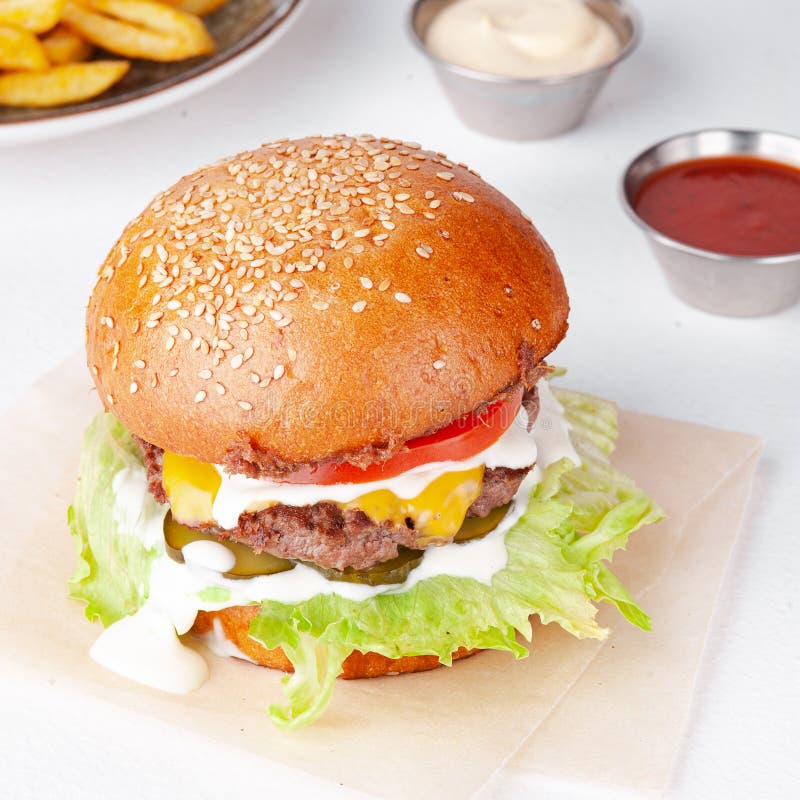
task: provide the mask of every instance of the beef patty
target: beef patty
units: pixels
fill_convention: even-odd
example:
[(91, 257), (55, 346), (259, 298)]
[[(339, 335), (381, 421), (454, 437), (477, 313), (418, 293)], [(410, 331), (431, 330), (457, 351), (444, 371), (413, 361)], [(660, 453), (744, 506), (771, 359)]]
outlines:
[[(275, 505), (257, 512), (241, 514), (236, 529), (202, 528), (221, 537), (246, 544), (258, 552), (266, 551), (278, 557), (313, 562), (325, 568), (342, 569), (349, 566), (361, 570), (397, 556), (399, 546), (419, 550), (419, 536), (410, 520), (400, 527), (388, 521), (375, 521), (358, 509), (344, 510), (332, 503), (322, 502), (308, 506)], [(485, 517), (492, 509), (510, 502), (531, 467), (519, 469), (496, 468), (485, 470), (481, 494), (468, 509), (467, 516)], [(142, 451), (150, 491), (160, 503), (167, 503), (162, 481), (163, 450), (137, 438)]]

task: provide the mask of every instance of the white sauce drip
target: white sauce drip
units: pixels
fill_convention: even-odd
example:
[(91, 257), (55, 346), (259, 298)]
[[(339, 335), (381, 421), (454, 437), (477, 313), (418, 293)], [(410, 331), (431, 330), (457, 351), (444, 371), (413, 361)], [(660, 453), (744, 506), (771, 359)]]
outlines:
[(175, 634), (175, 629), (168, 616), (163, 614), (148, 601), (136, 614), (121, 619), (107, 628), (96, 641), (90, 651), (90, 655), (97, 663), (122, 676), (163, 691), (184, 694), (200, 687), (208, 677), (207, 663), (199, 654), (182, 644)]
[[(407, 487), (415, 486), (423, 474), (428, 481), (445, 472), (477, 465), (519, 467), (538, 462), (522, 484), (499, 527), (479, 540), (430, 548), (403, 584), (372, 586), (329, 580), (313, 569), (300, 564), (286, 572), (243, 579), (230, 579), (221, 574), (231, 568), (228, 550), (214, 542), (197, 541), (183, 548), (185, 564), (176, 563), (164, 550), (162, 522), (166, 510), (150, 501), (144, 469), (122, 469), (113, 481), (117, 497), (114, 515), (120, 533), (139, 537), (146, 546), (161, 549), (152, 566), (148, 599), (138, 612), (111, 625), (100, 636), (89, 654), (100, 664), (128, 678), (165, 691), (185, 693), (198, 687), (207, 677), (207, 667), (198, 654), (181, 644), (177, 636), (190, 631), (199, 610), (211, 611), (269, 600), (295, 604), (319, 594), (335, 593), (358, 602), (377, 595), (408, 591), (420, 581), (440, 575), (470, 578), (486, 584), (507, 564), (505, 535), (524, 512), (533, 489), (546, 466), (566, 456), (576, 464), (581, 462), (572, 444), (562, 409), (545, 380), (539, 382), (540, 411), (531, 433), (526, 431), (527, 415), (522, 412), (502, 438), (480, 455), (462, 462), (443, 462), (369, 485), (420, 493)], [(207, 639), (213, 651), (246, 659), (233, 644), (222, 645), (223, 631), (215, 629)], [(349, 484), (342, 491), (364, 494), (365, 484)], [(335, 487), (300, 486), (312, 493), (323, 488), (328, 498)], [(272, 482), (250, 480), (259, 491)], [(227, 591), (225, 600), (214, 599), (214, 591)], [(253, 501), (233, 494), (238, 503)], [(281, 495), (278, 502), (286, 502), (286, 495)], [(225, 476), (224, 484), (234, 476)]]
[(114, 475), (112, 486), (116, 500), (113, 510), (113, 518), (119, 533), (138, 538), (148, 550), (163, 543), (163, 522), (166, 512), (165, 508), (150, 500), (148, 490), (146, 471), (138, 466), (133, 468), (125, 467)]
[(212, 626), (211, 630), (199, 637), (203, 643), (213, 654), (223, 657), (234, 657), (252, 663), (257, 663), (242, 652), (226, 635), (219, 618), (214, 618), (212, 622)]
[(228, 572), (232, 569), (236, 561), (234, 553), (228, 548), (218, 542), (207, 540), (199, 540), (188, 543), (180, 550), (186, 563), (198, 567), (221, 573)]

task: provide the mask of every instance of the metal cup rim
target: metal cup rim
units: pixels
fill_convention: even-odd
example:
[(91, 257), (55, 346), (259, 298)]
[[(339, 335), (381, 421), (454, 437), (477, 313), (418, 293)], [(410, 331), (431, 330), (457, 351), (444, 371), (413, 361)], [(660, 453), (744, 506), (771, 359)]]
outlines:
[[(668, 136), (642, 150), (628, 164), (624, 170), (618, 184), (618, 193), (621, 204), (629, 217), (647, 236), (672, 249), (713, 261), (725, 261), (743, 265), (754, 264), (777, 265), (800, 260), (800, 251), (768, 256), (752, 256), (729, 254), (692, 246), (664, 234), (649, 224), (636, 212), (625, 188), (629, 175), (640, 162), (662, 147), (677, 140), (694, 138), (703, 134), (715, 134), (752, 135), (765, 134), (788, 138), (800, 143), (800, 138), (784, 132), (764, 129), (724, 128), (703, 128)], [(729, 151), (718, 156), (742, 154), (747, 155), (746, 151)], [(764, 159), (786, 164), (777, 157), (767, 157)], [(753, 150), (752, 156), (763, 157)]]
[(642, 27), (642, 18), (637, 9), (625, 0), (610, 0), (631, 23), (631, 36), (615, 58), (611, 61), (588, 70), (569, 74), (531, 78), (507, 76), (480, 71), (459, 65), (435, 55), (427, 46), (415, 25), (418, 8), (431, 0), (415, 0), (407, 16), (406, 26), (414, 45), (435, 64), (460, 76), (483, 82), (507, 85), (532, 87), (568, 84), (584, 78), (602, 74), (611, 70), (628, 56), (638, 45), (641, 39)]

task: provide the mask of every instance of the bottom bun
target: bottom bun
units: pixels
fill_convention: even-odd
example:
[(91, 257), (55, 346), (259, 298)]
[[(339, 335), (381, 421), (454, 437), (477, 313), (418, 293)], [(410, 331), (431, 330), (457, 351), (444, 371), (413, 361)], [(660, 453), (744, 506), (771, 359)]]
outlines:
[[(207, 635), (220, 628), (228, 640), (236, 646), (243, 656), (260, 665), (293, 673), (293, 666), (281, 648), (268, 649), (248, 635), (250, 624), (260, 611), (260, 606), (236, 606), (213, 612), (199, 611), (192, 632), (200, 636)], [(394, 659), (372, 652), (364, 653), (353, 651), (344, 661), (341, 677), (347, 679), (368, 678), (429, 670), (442, 666), (438, 657), (433, 655), (407, 656)], [(454, 660), (469, 656), (479, 651), (461, 647), (451, 655)]]

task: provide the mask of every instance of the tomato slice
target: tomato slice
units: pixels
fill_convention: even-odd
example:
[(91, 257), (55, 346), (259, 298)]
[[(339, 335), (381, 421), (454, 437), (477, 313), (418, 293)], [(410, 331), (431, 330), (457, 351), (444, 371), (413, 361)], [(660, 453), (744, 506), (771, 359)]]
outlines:
[(306, 484), (363, 483), (393, 477), (423, 464), (449, 460), (460, 461), (483, 451), (496, 441), (510, 426), (518, 413), (522, 400), (523, 390), (521, 386), (508, 399), (496, 401), (486, 408), (479, 416), (471, 412), (446, 426), (430, 434), (407, 441), (405, 450), (381, 463), (373, 464), (364, 469), (349, 463), (333, 463), (300, 470), (287, 476), (284, 482)]

